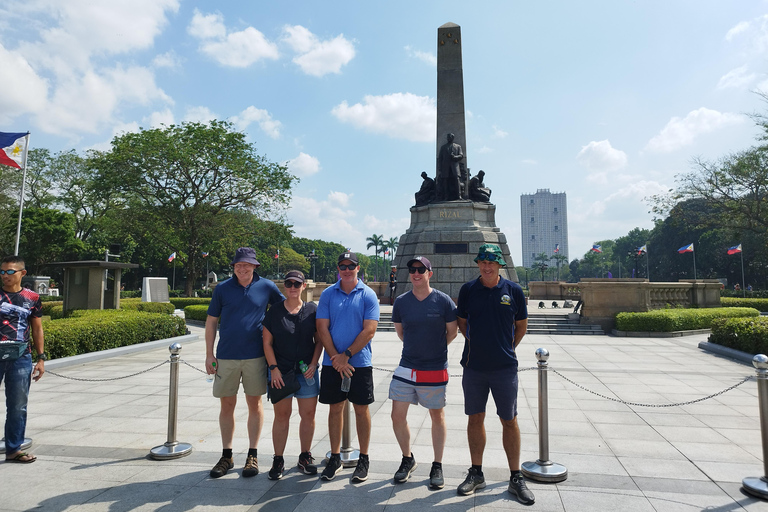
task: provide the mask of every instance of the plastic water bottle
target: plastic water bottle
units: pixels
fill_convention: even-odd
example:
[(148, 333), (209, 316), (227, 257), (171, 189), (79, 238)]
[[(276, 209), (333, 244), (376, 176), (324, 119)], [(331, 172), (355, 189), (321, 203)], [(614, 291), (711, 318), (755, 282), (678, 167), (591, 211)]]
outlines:
[[(299, 368), (303, 375), (304, 374), (308, 371), (308, 365), (302, 361), (299, 361)], [(311, 378), (307, 379), (305, 378), (306, 382), (308, 386), (314, 386), (315, 382), (315, 379), (313, 375)]]
[(351, 379), (350, 377), (345, 375), (343, 378), (341, 386), (341, 391), (344, 392), (349, 392), (351, 384)]
[(212, 366), (214, 369), (214, 373), (210, 374), (206, 374), (206, 382), (211, 383), (213, 383), (214, 379), (216, 374), (215, 375), (216, 366), (216, 362), (214, 362), (213, 361)]

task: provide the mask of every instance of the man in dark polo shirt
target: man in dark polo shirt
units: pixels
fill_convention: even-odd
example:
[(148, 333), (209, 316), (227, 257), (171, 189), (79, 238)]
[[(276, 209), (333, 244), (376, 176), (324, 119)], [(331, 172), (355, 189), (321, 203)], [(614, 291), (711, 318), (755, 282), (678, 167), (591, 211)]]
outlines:
[(458, 494), (468, 495), (486, 486), (482, 470), (483, 454), (486, 442), (484, 423), (488, 393), (492, 393), (502, 425), (502, 440), (511, 473), (508, 491), (516, 496), (520, 502), (527, 505), (534, 503), (534, 495), (527, 487), (520, 471), (520, 450), (521, 440), (517, 417), (518, 365), (515, 349), (526, 333), (528, 317), (524, 294), (520, 286), (500, 276), (500, 268), (506, 265), (501, 249), (497, 245), (485, 244), (480, 247), (476, 260), (481, 276), (463, 285), (458, 296), (457, 319), (459, 329), (466, 339), (461, 363), (464, 368), (462, 384), (465, 402), (465, 413), (468, 417), (468, 440), (472, 465), (465, 480), (458, 488)]
[[(219, 422), (223, 447), (222, 457), (210, 472), (211, 477), (216, 478), (223, 476), (234, 467), (232, 455), (237, 396), (241, 381), (245, 394), (249, 413), (247, 423), (249, 449), (243, 473), (244, 478), (258, 474), (257, 447), (263, 423), (262, 395), (267, 391), (267, 367), (263, 348), (262, 323), (268, 305), (282, 302), (285, 298), (273, 282), (259, 277), (254, 271), (260, 266), (253, 248), (243, 247), (238, 249), (232, 262), (235, 276), (217, 285), (208, 309), (205, 331), (206, 351), (206, 369), (209, 375), (215, 373), (213, 395), (221, 400)], [(219, 342), (214, 357), (214, 345), (218, 326)]]

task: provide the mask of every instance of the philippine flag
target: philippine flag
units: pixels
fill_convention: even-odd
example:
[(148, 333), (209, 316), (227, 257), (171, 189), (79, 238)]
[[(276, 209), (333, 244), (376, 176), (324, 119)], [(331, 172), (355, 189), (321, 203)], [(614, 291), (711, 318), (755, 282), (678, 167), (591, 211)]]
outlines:
[(734, 246), (728, 249), (727, 254), (730, 255), (731, 255), (743, 252), (742, 251), (742, 245), (740, 244), (736, 246)]
[(559, 244), (555, 244), (554, 253), (559, 253)]
[(644, 245), (637, 249), (638, 253), (638, 254), (642, 254), (647, 253), (647, 247), (648, 246)]
[(208, 257), (209, 253), (207, 252), (202, 252), (202, 256), (203, 258)]
[(690, 244), (682, 247), (677, 251), (681, 254), (683, 253), (694, 252), (694, 247), (693, 243)]
[(0, 132), (0, 164), (1, 164), (21, 169), (24, 162), (24, 158), (27, 147), (27, 141), (28, 133), (14, 133)]
[(601, 245), (595, 244), (594, 244), (591, 249), (591, 251), (598, 253), (602, 253)]
[(172, 262), (176, 257), (176, 252), (173, 252), (168, 258), (168, 262)]

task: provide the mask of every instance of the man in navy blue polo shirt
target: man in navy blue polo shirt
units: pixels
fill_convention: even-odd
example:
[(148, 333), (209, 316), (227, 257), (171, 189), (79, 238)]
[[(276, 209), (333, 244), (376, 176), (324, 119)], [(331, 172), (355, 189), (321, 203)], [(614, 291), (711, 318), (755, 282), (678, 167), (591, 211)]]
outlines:
[[(235, 421), (234, 415), (239, 387), (242, 381), (249, 413), (247, 424), (249, 443), (249, 449), (243, 473), (244, 478), (258, 474), (257, 447), (263, 423), (262, 395), (267, 391), (267, 370), (262, 337), (262, 322), (268, 305), (282, 302), (285, 298), (273, 282), (259, 277), (254, 271), (260, 266), (253, 248), (243, 247), (238, 249), (232, 262), (235, 276), (217, 285), (208, 309), (205, 331), (206, 351), (206, 369), (208, 374), (215, 374), (213, 393), (221, 402), (219, 421), (223, 447), (222, 457), (210, 472), (211, 477), (216, 478), (223, 476), (234, 467), (232, 456)], [(218, 327), (219, 341), (214, 357), (214, 344)]]
[(483, 454), (486, 442), (484, 423), (488, 393), (492, 393), (502, 425), (502, 440), (511, 473), (508, 491), (516, 496), (522, 504), (534, 504), (534, 495), (527, 487), (520, 471), (520, 431), (517, 422), (518, 364), (515, 349), (526, 333), (528, 313), (523, 292), (519, 285), (500, 276), (500, 268), (506, 265), (501, 249), (497, 245), (485, 244), (480, 247), (476, 260), (481, 276), (463, 285), (458, 296), (457, 316), (458, 326), (465, 338), (465, 345), (461, 361), (464, 368), (462, 384), (465, 402), (465, 413), (468, 417), (468, 441), (472, 463), (466, 479), (458, 488), (458, 494), (468, 495), (486, 486), (482, 470)]
[[(340, 456), (344, 404), (348, 399), (354, 407), (360, 454), (357, 466), (352, 477), (353, 482), (365, 481), (368, 477), (369, 462), (368, 453), (371, 430), (369, 404), (374, 402), (371, 349), (370, 343), (376, 331), (379, 318), (379, 303), (375, 292), (358, 278), (359, 264), (357, 255), (349, 250), (338, 257), (339, 281), (322, 292), (316, 313), (317, 337), (322, 342), (325, 352), (321, 376), (320, 403), (330, 405), (328, 422), (331, 456), (321, 476), (323, 480), (332, 480), (342, 468)], [(349, 389), (342, 389), (345, 376), (350, 378)]]

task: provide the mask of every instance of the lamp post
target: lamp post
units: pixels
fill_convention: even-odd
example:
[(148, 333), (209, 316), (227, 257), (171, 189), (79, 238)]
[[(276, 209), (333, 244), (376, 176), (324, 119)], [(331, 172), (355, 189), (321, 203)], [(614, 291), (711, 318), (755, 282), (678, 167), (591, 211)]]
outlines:
[(312, 280), (315, 281), (315, 263), (318, 258), (319, 257), (315, 254), (315, 250), (313, 249), (309, 255), (305, 256), (305, 258), (311, 262), (312, 268)]

